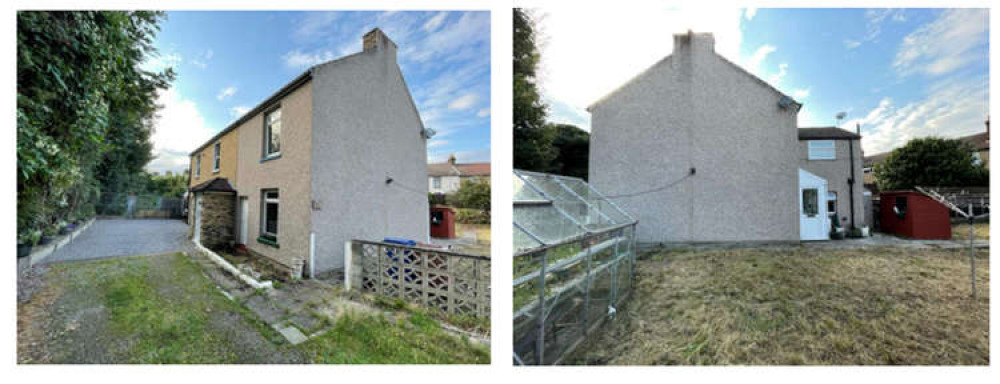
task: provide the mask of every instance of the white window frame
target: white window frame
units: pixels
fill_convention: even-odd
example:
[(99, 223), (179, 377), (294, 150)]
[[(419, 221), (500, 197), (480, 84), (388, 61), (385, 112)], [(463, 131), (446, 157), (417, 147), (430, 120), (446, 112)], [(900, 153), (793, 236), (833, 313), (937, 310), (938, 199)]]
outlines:
[(200, 178), (202, 161), (202, 155), (200, 152), (196, 157), (195, 175), (195, 179)]
[(221, 142), (216, 142), (214, 146), (214, 154), (213, 163), (214, 167), (213, 172), (218, 173), (220, 169), (221, 159)]
[(436, 177), (432, 177), (432, 185), (434, 189), (441, 189), (441, 177), (439, 176), (434, 176)]
[(808, 143), (808, 160), (836, 160), (836, 144), (835, 140), (810, 140)]
[[(277, 189), (267, 189), (262, 191), (262, 195), (261, 214), (260, 213), (261, 220), (260, 235), (269, 237), (272, 241), (277, 242), (278, 236), (278, 227), (280, 223), (277, 218), (275, 218), (276, 224), (276, 233), (267, 232), (267, 208), (269, 204), (276, 204), (278, 207), (279, 217), (280, 219), (280, 196)], [(275, 197), (269, 197), (269, 193), (276, 193)]]
[[(281, 108), (279, 107), (275, 108), (264, 114), (264, 158), (267, 159), (277, 157), (281, 155), (281, 134), (282, 136), (281, 127)], [(279, 127), (278, 139), (279, 143), (279, 149), (273, 152), (271, 148), (272, 127), (276, 122)], [(273, 122), (268, 120), (275, 114), (277, 114), (277, 120)]]

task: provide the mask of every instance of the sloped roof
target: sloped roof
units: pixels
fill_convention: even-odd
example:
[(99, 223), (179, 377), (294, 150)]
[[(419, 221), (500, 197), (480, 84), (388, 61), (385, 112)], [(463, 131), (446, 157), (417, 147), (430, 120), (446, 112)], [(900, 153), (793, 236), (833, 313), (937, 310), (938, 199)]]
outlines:
[(192, 187), (191, 186), (190, 192), (227, 192), (236, 193), (236, 191), (226, 178), (219, 178), (217, 177)]
[(861, 139), (861, 136), (853, 132), (837, 127), (811, 127), (807, 128), (798, 128), (798, 136), (799, 140), (854, 140)]
[[(636, 82), (655, 68), (673, 59), (674, 54), (672, 53), (665, 57), (639, 73), (627, 81), (604, 96), (587, 106), (584, 110), (591, 112), (593, 108), (601, 104), (633, 83)], [(751, 73), (746, 69), (724, 57), (713, 50), (713, 54), (727, 64), (741, 73), (755, 80), (759, 84), (783, 97), (787, 97), (791, 99), (797, 111), (801, 109), (803, 104), (782, 92), (766, 81)]]
[(486, 162), (482, 163), (458, 163), (454, 164), (446, 162), (444, 163), (436, 163), (428, 164), (428, 176), (434, 177), (445, 176), (490, 176), (491, 172), (491, 163)]

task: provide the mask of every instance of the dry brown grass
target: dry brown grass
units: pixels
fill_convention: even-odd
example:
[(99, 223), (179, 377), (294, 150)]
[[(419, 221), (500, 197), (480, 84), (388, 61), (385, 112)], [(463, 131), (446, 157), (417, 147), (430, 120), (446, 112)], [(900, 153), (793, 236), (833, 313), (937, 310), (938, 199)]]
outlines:
[[(952, 224), (952, 240), (961, 241), (967, 241), (969, 236), (969, 228), (968, 224)], [(973, 223), (975, 240), (989, 240), (989, 222)]]
[(967, 250), (906, 250), (902, 249), (826, 250), (799, 248), (770, 249), (654, 252), (638, 264), (637, 286), (629, 303), (619, 310), (619, 316), (593, 335), (570, 360), (578, 364), (647, 365), (651, 364), (830, 365), (889, 364), (920, 365), (989, 364), (989, 264), (988, 250), (977, 251), (978, 300), (971, 299)]

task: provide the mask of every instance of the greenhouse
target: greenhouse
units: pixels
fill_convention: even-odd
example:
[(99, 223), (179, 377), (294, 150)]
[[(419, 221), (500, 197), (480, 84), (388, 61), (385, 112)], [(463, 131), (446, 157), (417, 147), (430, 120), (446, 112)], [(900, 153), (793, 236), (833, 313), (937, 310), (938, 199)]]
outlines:
[(632, 287), (634, 273), (636, 220), (617, 206), (611, 199), (602, 195), (582, 179), (571, 177), (514, 170), (513, 225), (513, 291), (514, 363), (523, 365), (540, 364), (558, 364), (578, 346), (590, 332), (615, 315), (616, 309), (627, 297)]

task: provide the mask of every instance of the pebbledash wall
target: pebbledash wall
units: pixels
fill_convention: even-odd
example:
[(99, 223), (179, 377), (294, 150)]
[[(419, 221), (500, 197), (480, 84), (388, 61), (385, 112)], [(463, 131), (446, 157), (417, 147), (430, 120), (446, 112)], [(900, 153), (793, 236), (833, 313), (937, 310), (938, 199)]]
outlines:
[[(848, 183), (850, 176), (850, 145), (848, 140), (833, 140), (835, 145), (835, 160), (808, 160), (808, 140), (800, 140), (799, 145), (799, 163), (801, 168), (826, 180), (828, 191), (837, 193), (837, 213), (842, 227), (849, 228), (850, 224), (850, 187)], [(854, 173), (856, 181), (854, 185), (854, 200), (855, 226), (859, 228), (869, 225), (865, 221), (864, 198), (863, 193), (864, 187), (862, 183), (863, 168), (862, 153), (860, 140), (852, 139), (854, 143)], [(825, 203), (827, 197), (823, 196), (820, 200)]]
[[(312, 82), (308, 82), (268, 105), (238, 128), (240, 153), (237, 177), (238, 183), (239, 199), (246, 199), (248, 208), (246, 245), (249, 250), (277, 262), (283, 268), (298, 276), (307, 261), (309, 249), (310, 211), (311, 142), (313, 129), (312, 110)], [(261, 225), (262, 192), (269, 189), (276, 189), (279, 195), (277, 246), (259, 241)], [(279, 109), (281, 116), (280, 157), (265, 160), (263, 147), (264, 137), (264, 115)]]
[(789, 241), (799, 241), (797, 103), (781, 108), (778, 104), (784, 95), (763, 81), (716, 54), (712, 34), (684, 34), (675, 36), (673, 53), (589, 108), (592, 118), (589, 180), (594, 188), (610, 196), (650, 190), (675, 182), (674, 186), (658, 192), (613, 199), (624, 209), (638, 219), (638, 242)]
[(363, 52), (315, 67), (313, 85), (313, 119), (316, 123), (312, 139), (312, 200), (311, 224), (316, 236), (316, 268), (321, 271), (344, 267), (344, 242), (354, 239), (381, 240), (387, 236), (408, 238), (427, 242), (429, 234), (429, 203), (427, 197), (427, 161), (426, 140), (422, 135), (423, 125), (397, 62), (397, 46), (377, 28), (364, 37)]

